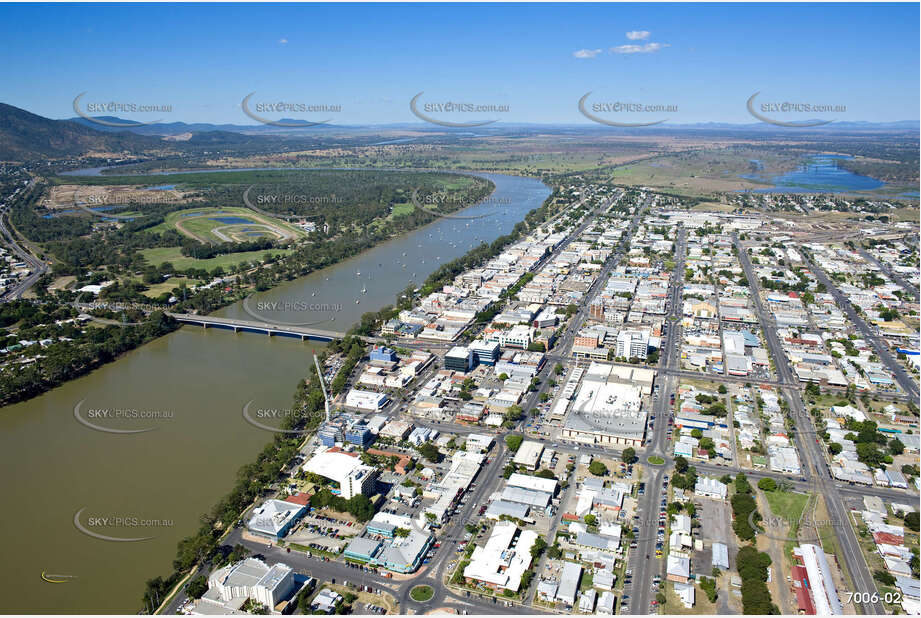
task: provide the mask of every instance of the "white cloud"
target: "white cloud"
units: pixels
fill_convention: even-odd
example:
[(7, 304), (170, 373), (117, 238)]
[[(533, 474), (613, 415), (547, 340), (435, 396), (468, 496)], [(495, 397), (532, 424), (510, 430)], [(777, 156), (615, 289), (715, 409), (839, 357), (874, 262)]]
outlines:
[(620, 54), (654, 53), (670, 45), (652, 42), (641, 45), (631, 44), (622, 45), (610, 48), (611, 53)]
[(278, 43), (283, 45), (288, 43), (288, 40), (285, 38), (283, 38), (279, 40)]
[(626, 37), (630, 40), (642, 40), (647, 39), (650, 35), (650, 31), (631, 31), (626, 33)]
[(603, 51), (600, 49), (596, 49), (592, 50), (588, 49), (583, 49), (573, 52), (573, 57), (583, 59), (590, 58), (594, 58)]

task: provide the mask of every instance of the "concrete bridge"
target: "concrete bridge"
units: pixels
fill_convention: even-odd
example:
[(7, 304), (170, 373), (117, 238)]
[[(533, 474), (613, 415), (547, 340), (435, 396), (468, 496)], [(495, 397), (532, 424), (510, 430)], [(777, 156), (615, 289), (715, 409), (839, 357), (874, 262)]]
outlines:
[(303, 341), (310, 340), (327, 342), (345, 337), (345, 333), (302, 326), (284, 325), (204, 315), (166, 313), (182, 324), (196, 325), (205, 328), (218, 328), (240, 332), (248, 332), (287, 337), (297, 338)]

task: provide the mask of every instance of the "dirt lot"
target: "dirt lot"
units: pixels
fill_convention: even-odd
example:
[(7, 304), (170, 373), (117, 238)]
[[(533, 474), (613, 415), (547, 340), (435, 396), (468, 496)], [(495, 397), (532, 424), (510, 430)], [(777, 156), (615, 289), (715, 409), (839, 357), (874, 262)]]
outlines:
[(106, 206), (172, 202), (177, 203), (192, 203), (194, 199), (187, 197), (187, 193), (173, 189), (159, 190), (147, 190), (143, 187), (132, 185), (87, 186), (82, 185), (58, 185), (50, 188), (41, 201), (41, 206), (50, 210), (59, 210), (72, 209), (78, 202), (90, 208)]

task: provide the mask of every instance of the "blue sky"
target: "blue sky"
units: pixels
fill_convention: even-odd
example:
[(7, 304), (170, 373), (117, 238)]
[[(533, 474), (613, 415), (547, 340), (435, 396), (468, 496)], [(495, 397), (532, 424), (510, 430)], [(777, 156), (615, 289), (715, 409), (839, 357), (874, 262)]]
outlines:
[[(0, 5), (0, 101), (54, 118), (71, 117), (74, 96), (87, 91), (84, 100), (172, 106), (172, 112), (154, 114), (163, 120), (252, 123), (239, 106), (244, 96), (255, 91), (252, 101), (341, 105), (340, 113), (286, 116), (346, 123), (418, 122), (409, 109), (410, 98), (424, 90), (423, 102), (447, 101), (508, 106), (508, 112), (489, 115), (510, 122), (585, 123), (577, 108), (579, 97), (592, 90), (591, 100), (677, 106), (677, 113), (636, 116), (678, 122), (755, 122), (744, 107), (749, 96), (761, 90), (760, 102), (805, 102), (846, 106), (846, 113), (832, 114), (836, 119), (874, 121), (917, 120), (919, 116), (919, 4), (565, 4), (362, 4)], [(149, 114), (116, 114), (138, 120), (156, 120)]]

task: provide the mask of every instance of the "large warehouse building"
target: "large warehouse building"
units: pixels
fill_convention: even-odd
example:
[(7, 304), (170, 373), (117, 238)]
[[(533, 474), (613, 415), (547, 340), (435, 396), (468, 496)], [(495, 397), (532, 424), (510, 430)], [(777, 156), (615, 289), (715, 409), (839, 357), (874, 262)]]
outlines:
[(644, 440), (647, 420), (641, 387), (635, 384), (622, 382), (611, 371), (611, 366), (593, 362), (583, 380), (579, 391), (562, 429), (562, 438), (591, 444), (641, 446)]

